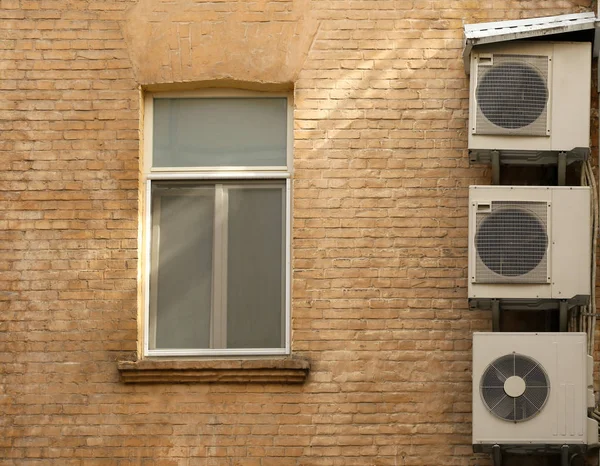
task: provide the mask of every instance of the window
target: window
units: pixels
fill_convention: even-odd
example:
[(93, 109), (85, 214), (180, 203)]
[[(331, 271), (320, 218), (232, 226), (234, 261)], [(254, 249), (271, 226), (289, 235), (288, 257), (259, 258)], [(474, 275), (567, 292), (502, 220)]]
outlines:
[(145, 216), (144, 242), (146, 247), (144, 288), (145, 312), (144, 353), (149, 356), (234, 355), (289, 354), (289, 316), (291, 105), (289, 96), (235, 91), (224, 93), (215, 91), (180, 94), (167, 93), (147, 95), (145, 101), (145, 156), (144, 160)]

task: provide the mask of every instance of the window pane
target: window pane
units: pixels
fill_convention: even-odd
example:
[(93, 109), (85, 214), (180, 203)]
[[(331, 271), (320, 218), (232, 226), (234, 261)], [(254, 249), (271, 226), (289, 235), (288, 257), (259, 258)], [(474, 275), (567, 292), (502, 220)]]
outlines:
[(186, 167), (257, 166), (286, 166), (287, 100), (282, 98), (165, 98), (154, 100), (153, 167)]
[(258, 185), (254, 187), (230, 188), (228, 192), (229, 202), (228, 239), (227, 327), (227, 347), (232, 348), (279, 348), (284, 346), (282, 339), (283, 332), (284, 306), (284, 194), (282, 182), (281, 187), (276, 186), (270, 187)]
[(151, 328), (155, 329), (155, 348), (161, 349), (174, 348), (208, 348), (210, 343), (210, 324), (212, 289), (213, 222), (214, 214), (214, 186), (196, 186), (178, 187), (171, 183), (153, 183), (152, 190), (153, 217), (152, 221), (153, 247), (151, 289), (151, 318), (156, 319), (151, 324)]

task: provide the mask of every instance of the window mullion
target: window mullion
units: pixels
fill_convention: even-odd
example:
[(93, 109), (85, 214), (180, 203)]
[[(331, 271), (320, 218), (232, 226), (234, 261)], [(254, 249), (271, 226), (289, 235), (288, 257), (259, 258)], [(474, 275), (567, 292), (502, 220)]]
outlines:
[(227, 348), (227, 241), (228, 197), (226, 187), (222, 184), (215, 184), (215, 213), (214, 236), (213, 285), (213, 301), (211, 319), (211, 348)]

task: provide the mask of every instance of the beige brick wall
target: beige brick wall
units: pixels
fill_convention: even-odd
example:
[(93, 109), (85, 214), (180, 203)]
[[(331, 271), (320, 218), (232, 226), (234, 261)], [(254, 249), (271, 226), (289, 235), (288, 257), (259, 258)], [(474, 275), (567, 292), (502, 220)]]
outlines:
[[(466, 311), (467, 185), (490, 182), (488, 169), (469, 167), (466, 151), (468, 84), (461, 58), (464, 23), (591, 11), (591, 1), (426, 0), (161, 1), (0, 0), (0, 464), (236, 466), (361, 465), (487, 465), (487, 457), (470, 452), (470, 332), (490, 328), (489, 314)], [(140, 85), (213, 80), (295, 86), (292, 345), (294, 353), (311, 359), (312, 369), (306, 385), (181, 384), (123, 385), (115, 361), (134, 357), (137, 346), (139, 129)]]

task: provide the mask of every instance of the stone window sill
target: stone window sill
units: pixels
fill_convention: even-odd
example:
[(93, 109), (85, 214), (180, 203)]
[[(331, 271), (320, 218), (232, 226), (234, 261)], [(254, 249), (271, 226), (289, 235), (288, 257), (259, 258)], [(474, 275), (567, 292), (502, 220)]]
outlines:
[(259, 383), (300, 384), (305, 382), (310, 369), (310, 365), (307, 359), (296, 357), (282, 358), (250, 359), (194, 360), (179, 360), (147, 359), (135, 361), (118, 361), (118, 367), (123, 383)]

